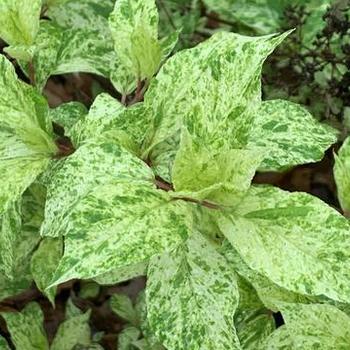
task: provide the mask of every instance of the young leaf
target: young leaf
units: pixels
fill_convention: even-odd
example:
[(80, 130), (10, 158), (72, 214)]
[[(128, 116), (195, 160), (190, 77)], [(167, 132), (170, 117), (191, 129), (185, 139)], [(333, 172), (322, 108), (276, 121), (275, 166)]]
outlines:
[(0, 57), (0, 89), (1, 93), (0, 102), (0, 122), (2, 126), (0, 133), (0, 169), (2, 184), (0, 191), (0, 215), (9, 201), (17, 199), (25, 190), (47, 166), (50, 158), (57, 152), (57, 148), (53, 140), (52, 128), (51, 123), (48, 117), (48, 109), (46, 101), (31, 87), (18, 80), (13, 66), (2, 54)]
[(337, 138), (337, 131), (326, 125), (321, 124), (315, 120), (305, 108), (297, 104), (281, 100), (273, 100), (263, 102), (254, 120), (254, 123), (249, 138), (248, 148), (266, 148), (265, 158), (258, 170), (265, 171), (274, 171), (300, 164), (318, 161), (322, 158), (326, 149), (336, 142)]
[(38, 248), (34, 253), (31, 259), (31, 272), (34, 280), (39, 290), (43, 292), (48, 298), (53, 305), (54, 302), (56, 288), (46, 289), (53, 277), (55, 271), (59, 263), (63, 253), (63, 243), (61, 238), (50, 238), (48, 237), (43, 239)]
[(118, 142), (118, 143), (126, 148), (131, 152), (138, 154), (140, 150), (141, 144), (149, 123), (149, 117), (142, 104), (137, 104), (127, 108), (121, 104), (115, 99), (107, 94), (103, 93), (97, 96), (86, 118), (80, 120), (68, 134), (72, 139), (74, 144), (78, 146), (84, 142), (93, 138), (98, 134), (105, 132), (110, 133)]
[[(203, 43), (190, 50), (185, 50), (177, 54), (166, 62), (154, 80), (145, 96), (145, 104), (155, 117), (144, 146), (144, 154), (147, 155), (155, 146), (179, 133), (184, 124), (195, 140), (200, 139), (209, 149), (234, 148), (242, 148), (247, 142), (254, 114), (259, 107), (261, 100), (260, 75), (263, 62), (273, 50), (288, 34), (252, 38), (231, 33), (219, 32)], [(151, 161), (154, 156), (150, 155)]]
[(350, 136), (344, 142), (338, 153), (338, 154), (335, 158), (334, 174), (337, 187), (338, 195), (339, 200), (342, 208), (346, 215), (349, 216), (350, 214)]
[[(113, 39), (114, 39), (114, 46), (120, 68), (116, 67), (117, 70), (122, 69), (112, 80), (119, 91), (123, 94), (129, 94), (136, 86), (137, 82), (146, 79), (150, 79), (156, 72), (160, 64), (162, 57), (162, 50), (158, 38), (158, 14), (155, 0), (118, 0), (116, 4), (109, 21)], [(126, 84), (118, 82), (118, 78), (123, 76), (125, 70), (131, 75), (129, 80)]]
[(91, 337), (89, 324), (90, 312), (91, 311), (87, 311), (86, 313), (69, 318), (64, 321), (59, 327), (52, 344), (51, 345), (50, 350), (69, 350), (73, 349), (77, 345), (84, 345), (88, 346), (91, 342)]
[(39, 20), (41, 9), (42, 0), (2, 0), (0, 4), (0, 37), (6, 41), (9, 45), (31, 45), (35, 38), (39, 28)]
[(183, 196), (193, 198), (200, 200), (207, 199), (222, 204), (227, 204), (232, 205), (234, 201), (239, 201), (243, 194), (250, 186), (251, 181), (262, 159), (262, 155), (258, 151), (254, 151), (235, 149), (223, 149), (219, 151), (212, 151), (199, 141), (194, 142), (187, 129), (183, 128), (180, 147), (175, 159), (172, 178), (176, 192), (173, 194), (179, 197)]
[(134, 308), (133, 304), (131, 300), (127, 295), (123, 294), (113, 294), (110, 300), (110, 304), (112, 311), (116, 313), (116, 314), (130, 323), (135, 326), (139, 325), (139, 321), (138, 316)]
[(168, 350), (194, 349), (241, 349), (234, 329), (233, 318), (238, 302), (238, 291), (233, 270), (228, 266), (224, 257), (218, 253), (214, 245), (199, 234), (194, 233), (187, 242), (181, 245), (174, 252), (152, 259), (148, 271), (148, 279), (146, 292), (147, 302), (148, 320), (153, 331)]
[(13, 342), (17, 350), (48, 350), (49, 348), (48, 341), (43, 326), (43, 314), (38, 303), (31, 302), (21, 312), (11, 313), (1, 313), (1, 314), (5, 320)]
[[(280, 308), (286, 325), (286, 329), (293, 345), (291, 349), (319, 349), (323, 350), (334, 349), (348, 349), (350, 342), (350, 318), (344, 313), (333, 306), (329, 305), (317, 304), (308, 305), (300, 304), (282, 304)], [(282, 347), (276, 347), (278, 350)]]
[(266, 276), (272, 281), (280, 286), (297, 293), (309, 295), (324, 295), (335, 300), (349, 302), (349, 286), (347, 282), (350, 278), (348, 264), (350, 257), (350, 227), (346, 219), (337, 212), (315, 197), (304, 193), (289, 193), (270, 186), (254, 186), (247, 193), (246, 197), (234, 212), (224, 214), (219, 220), (220, 229), (250, 268)]

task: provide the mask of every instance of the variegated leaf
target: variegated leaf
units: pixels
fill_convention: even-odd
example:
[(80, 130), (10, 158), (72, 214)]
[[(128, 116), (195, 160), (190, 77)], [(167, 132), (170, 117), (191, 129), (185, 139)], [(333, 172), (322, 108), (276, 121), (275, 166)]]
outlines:
[(45, 197), (45, 192), (41, 186), (34, 184), (24, 193), (22, 198), (10, 204), (7, 210), (0, 219), (1, 224), (1, 232), (0, 247), (2, 263), (0, 267), (8, 278), (13, 279), (18, 278), (18, 271), (21, 270), (21, 267), (27, 265), (31, 255), (38, 244), (40, 240), (39, 229), (43, 219), (43, 208)]
[(123, 294), (113, 294), (110, 300), (110, 304), (112, 311), (116, 313), (119, 316), (133, 325), (136, 326), (140, 323), (139, 320), (136, 310), (134, 308), (132, 301), (127, 295)]
[(88, 116), (77, 123), (68, 135), (72, 138), (74, 144), (78, 146), (84, 142), (95, 137), (99, 133), (107, 132), (123, 146), (133, 153), (138, 154), (145, 134), (150, 121), (148, 113), (144, 108), (143, 104), (137, 104), (130, 107), (126, 108), (115, 99), (107, 94), (103, 93), (98, 95), (90, 109)]
[(53, 277), (55, 271), (59, 263), (63, 253), (63, 243), (61, 238), (51, 238), (47, 237), (43, 239), (38, 248), (34, 253), (31, 259), (31, 272), (34, 280), (38, 289), (44, 293), (48, 298), (53, 305), (54, 302), (56, 288), (46, 289)]
[(55, 108), (50, 109), (49, 113), (50, 119), (64, 129), (65, 134), (68, 134), (70, 130), (75, 124), (86, 116), (88, 112), (86, 107), (80, 102), (73, 101), (73, 102), (64, 103)]
[(85, 1), (77, 0), (47, 0), (48, 11), (47, 12), (47, 16), (52, 20), (62, 27), (69, 29), (84, 29), (93, 28), (103, 34), (109, 35), (108, 16), (113, 11), (114, 0), (83, 0)]
[(49, 346), (43, 326), (43, 314), (38, 303), (32, 302), (27, 305), (21, 312), (1, 313), (1, 314), (5, 320), (13, 342), (17, 350), (48, 350)]
[(253, 286), (243, 278), (237, 276), (239, 291), (239, 303), (235, 317), (235, 325), (242, 349), (253, 350), (262, 349), (267, 337), (274, 331), (275, 327), (274, 319), (271, 311), (265, 308)]
[[(316, 304), (309, 305), (301, 304), (282, 304), (280, 308), (286, 325), (286, 329), (289, 335), (292, 345), (289, 349), (314, 349), (327, 350), (331, 349), (344, 350), (348, 349), (350, 344), (350, 317), (335, 307), (330, 305)], [(276, 349), (283, 349), (283, 347), (276, 347)], [(280, 336), (276, 339), (280, 342)]]
[[(151, 78), (157, 70), (162, 58), (162, 52), (160, 44), (158, 40), (158, 15), (155, 0), (118, 0), (116, 4), (109, 21), (113, 39), (114, 39), (114, 46), (118, 59), (118, 67), (115, 69), (130, 72), (133, 80), (133, 88), (136, 88), (137, 81)], [(124, 94), (130, 93), (130, 84), (120, 84), (115, 77), (113, 81), (118, 90)]]
[(342, 208), (346, 216), (350, 216), (350, 136), (344, 142), (338, 153), (338, 154), (335, 158), (334, 174), (337, 187), (338, 198), (340, 202)]
[(46, 101), (30, 86), (18, 80), (13, 66), (2, 54), (0, 57), (0, 89), (1, 93), (0, 102), (0, 122), (2, 127), (0, 133), (0, 168), (1, 178), (0, 201), (0, 214), (2, 213), (7, 203), (12, 200), (16, 200), (35, 179), (47, 166), (50, 158), (58, 151), (53, 139), (52, 126), (47, 114), (48, 110)]
[(174, 252), (152, 259), (148, 271), (148, 280), (146, 289), (148, 318), (151, 328), (162, 343), (168, 350), (195, 349), (241, 349), (234, 329), (233, 318), (238, 302), (238, 291), (234, 271), (228, 266), (224, 257), (218, 253), (214, 245), (199, 234), (195, 233), (189, 238), (187, 242), (181, 245)]
[(349, 302), (350, 288), (349, 282), (350, 276), (348, 267), (350, 256), (350, 226), (346, 219), (333, 209), (315, 197), (305, 193), (289, 193), (270, 186), (255, 186), (248, 191), (244, 200), (234, 211), (225, 213), (219, 220), (221, 230), (249, 267), (265, 276), (278, 285), (294, 292), (307, 295), (324, 295), (332, 299)]
[(34, 0), (30, 1), (26, 0), (2, 0), (0, 4), (0, 37), (6, 41), (9, 45), (23, 45), (28, 46), (32, 44), (35, 38), (39, 28), (39, 20), (41, 9), (41, 0)]
[[(51, 177), (47, 183), (48, 191), (45, 213), (45, 219), (41, 229), (42, 235), (52, 237), (69, 234), (71, 230), (75, 230), (78, 228), (72, 226), (73, 221), (80, 219), (73, 212), (81, 200), (101, 186), (105, 187), (118, 181), (127, 183), (138, 182), (143, 183), (152, 189), (153, 175), (151, 171), (143, 162), (132, 155), (112, 140), (106, 140), (102, 137), (101, 139), (94, 140), (87, 142), (76, 150), (76, 152), (66, 159), (61, 160), (61, 165)], [(97, 220), (98, 216), (94, 218), (91, 212), (91, 220)], [(98, 206), (97, 211), (104, 210)]]
[(91, 333), (89, 325), (90, 311), (87, 311), (86, 313), (68, 318), (62, 323), (60, 325), (53, 341), (50, 347), (50, 350), (70, 350), (75, 349), (75, 346), (80, 345), (86, 346), (90, 345), (91, 341)]
[(293, 341), (287, 328), (284, 324), (276, 330), (267, 338), (262, 350), (268, 349), (271, 350), (298, 350), (293, 347)]
[(155, 255), (173, 249), (187, 237), (190, 224), (190, 211), (186, 202), (172, 201), (170, 196), (165, 192), (156, 190), (148, 183), (127, 179), (97, 186), (78, 201), (65, 218), (65, 227), (60, 227), (61, 232), (66, 233), (64, 255), (59, 265), (51, 284), (55, 285), (74, 278), (91, 278), (116, 269), (134, 265), (148, 260)]
[(300, 164), (308, 163), (318, 161), (323, 157), (324, 153), (337, 139), (337, 131), (329, 126), (320, 123), (303, 107), (297, 104), (281, 100), (273, 100), (263, 102), (254, 120), (254, 124), (249, 137), (248, 147), (252, 149), (256, 147), (266, 149), (265, 158), (258, 170), (265, 171), (274, 171)]
[[(61, 27), (55, 22), (45, 20), (41, 22), (40, 29), (33, 45), (34, 54), (33, 57), (33, 65), (35, 69), (35, 81), (36, 87), (40, 90), (44, 88), (47, 80), (51, 75), (78, 72), (84, 72), (97, 74), (108, 78), (110, 73), (110, 64), (114, 61), (115, 56), (109, 35), (98, 31), (90, 27), (84, 29), (66, 28)], [(25, 71), (29, 74), (29, 65), (23, 65)]]
[(213, 151), (207, 148), (204, 143), (199, 141), (195, 142), (185, 127), (183, 127), (180, 147), (175, 160), (172, 177), (174, 186), (176, 191), (174, 195), (178, 197), (188, 197), (200, 200), (207, 199), (220, 204), (232, 205), (235, 201), (239, 202), (241, 198), (249, 187), (252, 179), (262, 159), (262, 155), (258, 151), (254, 151), (235, 149), (226, 149), (224, 148), (219, 151)]
[[(314, 301), (312, 297), (296, 293), (281, 287), (276, 284), (263, 275), (249, 268), (242, 258), (229, 242), (225, 240), (222, 245), (221, 249), (221, 253), (225, 255), (225, 257), (241, 278), (239, 281), (241, 282), (243, 278), (249, 282), (249, 285), (253, 286), (255, 291), (256, 291), (258, 300), (268, 309), (277, 312), (278, 310), (278, 304), (282, 302), (295, 303), (309, 303)], [(242, 296), (240, 293), (240, 304), (242, 301)], [(251, 309), (245, 304), (245, 308)]]
[[(260, 105), (261, 97), (260, 75), (263, 63), (266, 58), (281, 41), (287, 36), (288, 32), (279, 36), (247, 37), (231, 33), (220, 32), (214, 35), (208, 40), (192, 49), (180, 52), (167, 61), (151, 84), (149, 89), (145, 96), (145, 104), (152, 112), (154, 119), (144, 146), (145, 157), (155, 146), (179, 133), (180, 127), (184, 124), (193, 137), (202, 141), (209, 149), (234, 148), (240, 148), (247, 143), (254, 115)], [(150, 157), (152, 161), (153, 156), (151, 151)]]
[(112, 285), (130, 280), (134, 278), (146, 275), (147, 263), (141, 262), (142, 263), (127, 266), (127, 267), (115, 269), (110, 272), (100, 275), (94, 278), (94, 281), (101, 285)]

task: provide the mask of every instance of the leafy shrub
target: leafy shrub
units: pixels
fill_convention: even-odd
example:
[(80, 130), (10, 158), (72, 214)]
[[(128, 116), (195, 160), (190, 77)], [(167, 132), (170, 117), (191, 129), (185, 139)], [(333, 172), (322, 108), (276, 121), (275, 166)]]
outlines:
[[(99, 293), (99, 286), (114, 284), (147, 275), (147, 289), (139, 295), (135, 304), (126, 295), (114, 294), (109, 307), (127, 323), (117, 339), (119, 349), (276, 349), (347, 348), (350, 343), (349, 295), (350, 227), (346, 218), (320, 200), (306, 193), (291, 193), (270, 185), (253, 184), (255, 172), (281, 171), (299, 164), (319, 161), (327, 149), (337, 141), (337, 131), (329, 125), (318, 123), (302, 105), (282, 99), (262, 100), (261, 75), (265, 60), (292, 32), (251, 37), (219, 30), (207, 40), (189, 49), (181, 50), (188, 42), (178, 44), (179, 32), (164, 26), (158, 29), (159, 15), (153, 0), (118, 0), (115, 5), (109, 0), (87, 0), (48, 1), (4, 0), (0, 6), (0, 35), (8, 44), (0, 58), (0, 166), (2, 177), (0, 194), (1, 236), (1, 300), (25, 291), (33, 283), (54, 304), (58, 286), (74, 279), (87, 280), (91, 285), (80, 293), (86, 298)], [(91, 334), (88, 323), (91, 311), (83, 312), (68, 301), (64, 318), (52, 340), (46, 338), (41, 307), (35, 302), (27, 304), (20, 312), (1, 312), (12, 339), (1, 338), (3, 349), (14, 345), (18, 350), (77, 349), (101, 349), (99, 333)], [(50, 108), (42, 93), (49, 76), (72, 72), (93, 73), (109, 80), (117, 92), (112, 96), (105, 92), (98, 94), (89, 110), (77, 101)], [(348, 211), (347, 147), (340, 151), (335, 170), (343, 209)], [(198, 4), (192, 2), (188, 13), (188, 35), (195, 27)], [(162, 24), (169, 15), (169, 1), (160, 6)], [(273, 314), (282, 314), (284, 325), (276, 329)], [(282, 11), (271, 3), (262, 10)], [(269, 24), (259, 23), (256, 30), (264, 29)], [(249, 17), (241, 20), (249, 27)], [(181, 16), (174, 16), (180, 24)], [(177, 52), (169, 57), (176, 46)]]

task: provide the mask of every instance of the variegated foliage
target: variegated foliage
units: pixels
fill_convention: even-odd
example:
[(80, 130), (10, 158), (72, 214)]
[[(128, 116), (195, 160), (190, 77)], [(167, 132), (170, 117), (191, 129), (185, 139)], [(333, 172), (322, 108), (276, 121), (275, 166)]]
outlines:
[[(261, 101), (261, 71), (265, 59), (288, 34), (249, 37), (221, 31), (195, 48), (181, 51), (163, 63), (176, 41), (177, 32), (162, 41), (158, 36), (158, 14), (154, 1), (120, 0), (113, 6), (110, 1), (69, 1), (45, 1), (47, 13), (53, 20), (25, 24), (29, 39), (24, 43), (16, 41), (17, 34), (6, 22), (22, 19), (20, 11), (1, 12), (7, 29), (0, 32), (13, 47), (24, 44), (33, 48), (29, 62), (23, 57), (16, 57), (25, 71), (34, 66), (31, 82), (41, 89), (50, 75), (73, 71), (87, 71), (109, 77), (122, 94), (129, 94), (142, 80), (151, 81), (144, 101), (128, 107), (106, 94), (99, 94), (88, 112), (81, 104), (70, 103), (51, 110), (37, 90), (18, 80), (12, 65), (3, 55), (0, 59), (0, 163), (2, 186), (0, 191), (1, 255), (1, 299), (26, 289), (32, 280), (53, 304), (57, 285), (72, 279), (92, 279), (102, 284), (115, 283), (147, 274), (146, 298), (135, 305), (128, 299), (116, 295), (111, 302), (112, 309), (128, 323), (119, 340), (120, 348), (195, 350), (311, 348), (329, 338), (325, 344), (340, 349), (350, 345), (346, 303), (350, 303), (350, 225), (344, 217), (321, 201), (305, 193), (289, 193), (270, 186), (251, 185), (255, 172), (280, 170), (299, 164), (318, 161), (336, 139), (337, 133), (329, 126), (317, 123), (303, 107), (286, 101)], [(40, 307), (30, 303), (22, 312), (3, 314), (17, 349), (48, 349)], [(75, 346), (90, 347), (89, 314), (72, 314), (59, 328), (50, 349), (71, 349)], [(346, 144), (339, 154), (336, 167), (337, 180), (343, 206), (346, 211), (346, 184), (347, 148)], [(58, 124), (72, 143), (70, 156), (59, 157), (52, 123)], [(277, 331), (271, 314), (280, 310), (287, 324)], [(342, 326), (327, 329), (325, 323), (340, 321)], [(70, 18), (65, 11), (77, 11)]]

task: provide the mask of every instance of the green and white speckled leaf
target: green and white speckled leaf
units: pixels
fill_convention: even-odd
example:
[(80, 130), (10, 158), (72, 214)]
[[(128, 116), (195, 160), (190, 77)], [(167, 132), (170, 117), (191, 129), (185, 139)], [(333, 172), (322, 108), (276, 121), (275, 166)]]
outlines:
[[(126, 94), (131, 92), (130, 86), (136, 87), (137, 81), (151, 78), (156, 73), (162, 58), (162, 50), (158, 38), (158, 14), (155, 0), (118, 0), (109, 20), (110, 27), (114, 41), (114, 46), (118, 59), (117, 71), (113, 81), (116, 87), (121, 93)], [(122, 78), (124, 71), (128, 72), (133, 80), (126, 83), (122, 81), (118, 83), (118, 76)], [(129, 84), (133, 81), (133, 85)], [(118, 70), (121, 70), (119, 74)]]
[(338, 198), (340, 202), (342, 208), (344, 212), (347, 216), (350, 216), (350, 136), (344, 142), (338, 153), (335, 157), (334, 174), (335, 180), (337, 187)]
[(43, 314), (39, 304), (32, 302), (27, 305), (21, 312), (1, 313), (1, 314), (5, 320), (13, 342), (17, 350), (48, 350), (49, 346), (43, 326)]
[(136, 326), (138, 325), (140, 320), (136, 311), (134, 308), (132, 301), (127, 295), (123, 294), (113, 294), (110, 300), (110, 306), (113, 312), (114, 312), (119, 316), (130, 323)]
[(238, 291), (234, 271), (228, 266), (224, 257), (218, 253), (214, 245), (199, 234), (195, 233), (189, 238), (187, 242), (181, 245), (173, 253), (165, 254), (152, 260), (148, 270), (148, 279), (146, 292), (148, 319), (151, 329), (168, 350), (192, 349), (196, 350), (223, 349), (241, 349), (236, 335), (233, 323), (233, 317), (238, 304)]
[(163, 141), (177, 135), (184, 123), (194, 139), (200, 139), (210, 149), (219, 149), (225, 146), (229, 148), (240, 148), (246, 144), (255, 111), (259, 108), (261, 101), (261, 91), (260, 76), (263, 63), (266, 58), (273, 50), (290, 32), (285, 33), (279, 36), (247, 37), (232, 33), (220, 32), (215, 34), (208, 40), (191, 49), (179, 52), (167, 61), (153, 80), (145, 96), (145, 105), (151, 110), (154, 117), (153, 124), (148, 133), (147, 141), (144, 146), (145, 156), (154, 147)]
[(121, 268), (147, 261), (154, 255), (173, 249), (187, 237), (190, 224), (190, 209), (186, 202), (172, 201), (168, 193), (156, 190), (151, 184), (126, 178), (122, 180), (117, 180), (104, 185), (97, 185), (75, 203), (65, 218), (65, 227), (60, 227), (61, 232), (66, 233), (64, 255), (56, 272), (51, 284), (55, 285), (74, 278), (90, 278)]
[(282, 304), (280, 308), (288, 332), (293, 344), (292, 349), (314, 349), (327, 350), (331, 349), (344, 350), (348, 349), (350, 344), (350, 317), (335, 307), (330, 305), (318, 304), (307, 305), (303, 304)]
[(53, 341), (50, 347), (50, 350), (70, 350), (75, 349), (75, 345), (84, 345), (88, 346), (91, 342), (91, 334), (89, 325), (90, 311), (87, 311), (86, 313), (72, 317), (67, 319), (60, 325)]
[[(52, 175), (47, 184), (48, 189), (47, 200), (45, 210), (45, 219), (41, 229), (42, 235), (52, 237), (70, 234), (71, 230), (75, 231), (80, 228), (71, 224), (78, 224), (79, 219), (73, 211), (78, 207), (79, 203), (91, 193), (99, 189), (108, 187), (109, 183), (111, 188), (117, 182), (128, 184), (139, 183), (152, 188), (153, 179), (153, 175), (150, 169), (140, 160), (121, 147), (112, 140), (106, 140), (103, 138), (87, 142), (76, 150), (76, 152), (69, 157), (60, 161), (61, 165)], [(94, 218), (93, 212), (91, 212), (91, 220), (98, 220), (99, 214)], [(99, 205), (96, 212), (103, 210)]]
[(2, 127), (0, 131), (0, 170), (1, 178), (0, 201), (0, 215), (9, 201), (16, 200), (35, 179), (42, 172), (43, 172), (48, 164), (49, 158), (56, 153), (57, 148), (53, 140), (52, 127), (47, 114), (48, 108), (46, 101), (30, 86), (18, 80), (13, 65), (1, 54), (0, 59), (0, 122)]
[(174, 186), (176, 191), (174, 194), (178, 197), (184, 196), (201, 200), (207, 199), (219, 203), (229, 205), (233, 205), (234, 201), (239, 202), (244, 194), (250, 186), (253, 177), (262, 159), (262, 155), (258, 151), (254, 151), (235, 149), (223, 149), (219, 151), (213, 151), (209, 149), (200, 141), (195, 142), (187, 130), (183, 127), (180, 147), (175, 160), (172, 177)]
[(47, 237), (43, 239), (38, 248), (34, 253), (31, 259), (31, 272), (34, 280), (38, 289), (44, 293), (48, 298), (53, 305), (54, 301), (56, 289), (55, 287), (47, 290), (46, 289), (53, 277), (55, 271), (59, 263), (63, 253), (63, 243), (61, 238), (51, 238)]
[[(78, 72), (84, 72), (97, 74), (109, 78), (111, 62), (115, 61), (115, 56), (109, 35), (100, 32), (90, 27), (85, 29), (63, 28), (53, 22), (45, 20), (41, 22), (40, 29), (33, 45), (34, 54), (33, 59), (33, 63), (35, 70), (35, 79), (36, 87), (41, 90), (45, 85), (50, 75)], [(29, 72), (28, 66), (24, 66), (24, 71)]]
[(72, 102), (64, 103), (55, 108), (49, 110), (49, 115), (52, 121), (56, 123), (60, 126), (64, 128), (65, 134), (68, 134), (71, 128), (80, 120), (84, 118), (88, 114), (88, 110), (83, 104), (79, 102), (74, 101)]
[(115, 99), (107, 94), (103, 93), (98, 95), (90, 109), (88, 116), (77, 123), (68, 135), (72, 138), (74, 144), (77, 146), (101, 133), (106, 132), (121, 145), (136, 154), (140, 153), (140, 148), (149, 123), (149, 116), (142, 103), (126, 108)]
[(4, 338), (0, 336), (0, 349), (5, 350), (11, 350), (5, 338)]
[(60, 3), (49, 3), (48, 6), (47, 16), (52, 20), (62, 27), (74, 29), (87, 29), (92, 27), (102, 33), (110, 35), (108, 23), (108, 15), (113, 11), (114, 0), (64, 0), (64, 3), (60, 0)]
[(305, 193), (291, 193), (269, 186), (254, 186), (248, 191), (245, 198), (234, 212), (224, 214), (218, 221), (221, 230), (249, 267), (265, 276), (278, 285), (294, 292), (307, 295), (324, 295), (335, 300), (349, 302), (350, 288), (349, 282), (350, 276), (348, 267), (350, 256), (350, 227), (348, 221), (336, 211), (317, 198)]
[(252, 149), (256, 147), (266, 149), (265, 158), (258, 170), (265, 171), (275, 171), (296, 165), (318, 161), (323, 157), (324, 153), (337, 139), (337, 131), (329, 126), (320, 123), (303, 107), (297, 104), (291, 102), (280, 100), (273, 100), (263, 102), (255, 117), (253, 127), (249, 139), (248, 147)]
[(267, 337), (275, 330), (275, 324), (272, 312), (265, 308), (257, 293), (251, 284), (243, 278), (237, 276), (237, 280), (239, 289), (239, 303), (235, 317), (235, 326), (239, 340), (243, 349), (252, 350), (262, 349), (262, 347)]
[(11, 45), (31, 45), (35, 38), (39, 28), (39, 20), (41, 9), (41, 0), (2, 0), (0, 4), (0, 37)]
[[(292, 292), (277, 285), (263, 275), (249, 268), (237, 251), (233, 247), (226, 239), (221, 248), (221, 253), (225, 255), (225, 257), (241, 278), (240, 281), (244, 278), (245, 280), (249, 281), (249, 285), (254, 287), (255, 292), (256, 291), (258, 300), (268, 309), (277, 312), (278, 310), (278, 304), (282, 302), (295, 303), (307, 303), (312, 302), (312, 297), (310, 297)], [(241, 287), (240, 283), (240, 303), (242, 302)], [(252, 309), (246, 305), (243, 307)], [(255, 306), (255, 308), (261, 308), (261, 304), (259, 307)]]
[(264, 349), (264, 344), (267, 338), (275, 329), (275, 324), (272, 312), (266, 309), (261, 309), (259, 310), (251, 310), (244, 312), (239, 313), (235, 320), (236, 331), (241, 344), (243, 350), (253, 350)]
[(268, 349), (269, 350), (296, 350), (293, 345), (293, 341), (287, 328), (285, 324), (277, 329), (267, 338), (262, 350)]
[(2, 262), (1, 267), (7, 277), (11, 279), (18, 279), (18, 271), (23, 266), (27, 265), (31, 255), (38, 244), (40, 240), (39, 229), (43, 219), (43, 209), (45, 197), (43, 188), (34, 183), (23, 195), (23, 197), (10, 205), (0, 220), (1, 224), (1, 235), (0, 244), (1, 258)]
[(132, 265), (114, 270), (110, 272), (100, 275), (94, 278), (94, 281), (101, 285), (112, 285), (130, 280), (134, 278), (146, 275), (147, 267), (147, 263), (143, 262), (138, 264)]

